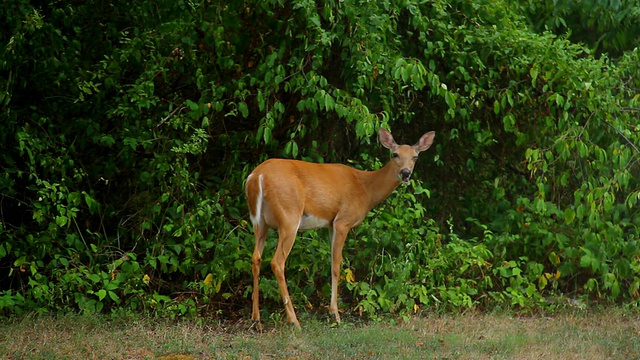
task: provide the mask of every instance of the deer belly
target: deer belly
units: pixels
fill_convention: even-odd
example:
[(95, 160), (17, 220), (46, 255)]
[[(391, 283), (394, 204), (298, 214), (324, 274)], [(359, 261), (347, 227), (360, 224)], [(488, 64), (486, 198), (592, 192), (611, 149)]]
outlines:
[(310, 230), (319, 228), (324, 227), (328, 227), (329, 221), (325, 219), (319, 218), (309, 214), (303, 214), (300, 220), (298, 229), (299, 231)]

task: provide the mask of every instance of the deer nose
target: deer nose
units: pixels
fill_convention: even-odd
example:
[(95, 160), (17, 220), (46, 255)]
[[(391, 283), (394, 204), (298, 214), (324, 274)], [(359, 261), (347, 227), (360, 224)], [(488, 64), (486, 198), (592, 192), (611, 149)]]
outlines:
[(406, 169), (401, 169), (400, 173), (401, 179), (404, 182), (408, 182), (411, 175), (411, 170), (404, 168)]

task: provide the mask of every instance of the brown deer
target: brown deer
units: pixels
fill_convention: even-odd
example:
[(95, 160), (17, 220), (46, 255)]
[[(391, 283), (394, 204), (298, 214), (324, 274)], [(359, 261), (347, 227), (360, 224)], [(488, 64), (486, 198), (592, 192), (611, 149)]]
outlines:
[(332, 266), (331, 271), (331, 297), (329, 311), (336, 323), (340, 323), (337, 296), (343, 246), (349, 230), (359, 225), (372, 208), (386, 199), (401, 182), (408, 183), (419, 153), (428, 149), (433, 143), (435, 132), (428, 132), (413, 146), (397, 144), (389, 131), (380, 128), (379, 139), (383, 146), (392, 151), (393, 157), (385, 166), (376, 171), (362, 171), (340, 164), (318, 164), (294, 160), (270, 159), (259, 165), (247, 178), (245, 189), (251, 219), (255, 235), (255, 246), (252, 258), (253, 288), (252, 320), (260, 329), (259, 292), (259, 277), (262, 255), (269, 227), (278, 230), (278, 241), (271, 265), (276, 278), (289, 322), (300, 328), (289, 294), (285, 278), (285, 262), (293, 246), (297, 232), (325, 227), (329, 228), (331, 237)]

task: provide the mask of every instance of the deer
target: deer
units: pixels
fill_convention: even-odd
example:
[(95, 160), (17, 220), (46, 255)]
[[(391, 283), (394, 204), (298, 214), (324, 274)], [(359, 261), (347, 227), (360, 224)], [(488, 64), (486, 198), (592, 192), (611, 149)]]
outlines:
[(340, 324), (338, 304), (338, 285), (343, 257), (342, 252), (348, 232), (362, 223), (368, 213), (377, 205), (386, 199), (402, 183), (409, 183), (418, 155), (433, 144), (435, 132), (431, 131), (424, 134), (415, 145), (398, 145), (388, 130), (380, 127), (378, 135), (380, 143), (392, 152), (392, 158), (380, 170), (364, 171), (341, 164), (323, 164), (294, 160), (271, 158), (256, 167), (246, 179), (245, 192), (255, 239), (255, 245), (252, 257), (253, 290), (252, 297), (252, 326), (262, 330), (259, 306), (259, 278), (263, 252), (269, 228), (277, 230), (278, 240), (270, 265), (277, 281), (288, 322), (300, 331), (301, 327), (292, 304), (285, 277), (285, 262), (292, 249), (298, 232), (320, 228), (328, 228), (330, 233), (331, 255), (331, 293), (329, 313), (334, 323)]

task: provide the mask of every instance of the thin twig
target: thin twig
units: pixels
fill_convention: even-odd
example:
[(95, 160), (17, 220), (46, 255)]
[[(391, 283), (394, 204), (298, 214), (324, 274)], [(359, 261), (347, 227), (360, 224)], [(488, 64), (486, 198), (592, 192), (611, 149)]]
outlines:
[(620, 131), (617, 129), (610, 123), (606, 121), (604, 122), (613, 129), (618, 135), (622, 137), (635, 152), (640, 155), (640, 148), (639, 150), (633, 142), (629, 139)]
[(586, 129), (591, 119), (595, 113), (596, 112), (591, 112), (591, 113), (587, 120), (582, 128), (582, 129), (576, 138), (576, 140), (579, 140)]
[(160, 122), (158, 123), (157, 127), (159, 127), (162, 125), (172, 117), (175, 113), (183, 110), (186, 109), (186, 106), (183, 106), (175, 108), (167, 117), (166, 117)]

